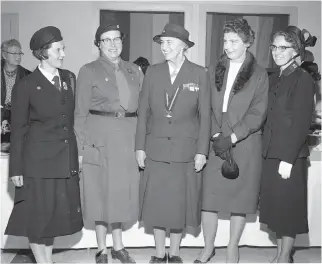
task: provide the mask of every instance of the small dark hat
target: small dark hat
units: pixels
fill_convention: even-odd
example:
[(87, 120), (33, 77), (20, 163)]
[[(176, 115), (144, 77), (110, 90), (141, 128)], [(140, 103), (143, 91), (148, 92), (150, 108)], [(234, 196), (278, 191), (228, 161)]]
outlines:
[(35, 32), (32, 37), (30, 41), (30, 49), (32, 50), (36, 50), (41, 48), (48, 44), (52, 44), (51, 43), (60, 41), (63, 39), (61, 35), (61, 33), (59, 29), (53, 26), (49, 26), (42, 28)]
[(102, 34), (105, 33), (109, 31), (115, 30), (120, 31), (121, 35), (122, 33), (120, 27), (118, 24), (111, 24), (107, 25), (100, 25), (97, 30), (95, 35), (95, 39), (97, 43), (99, 41)]
[(187, 44), (190, 49), (195, 43), (191, 41), (189, 41), (189, 32), (183, 27), (179, 25), (175, 24), (166, 24), (161, 34), (155, 36), (152, 40), (159, 44), (161, 43), (160, 37), (172, 37), (177, 38), (181, 40)]

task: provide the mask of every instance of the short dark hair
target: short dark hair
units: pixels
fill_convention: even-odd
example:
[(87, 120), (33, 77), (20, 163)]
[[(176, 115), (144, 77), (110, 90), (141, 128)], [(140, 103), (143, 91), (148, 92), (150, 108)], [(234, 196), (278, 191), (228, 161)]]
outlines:
[(140, 57), (136, 59), (133, 63), (139, 66), (142, 70), (144, 74), (145, 74), (145, 73), (147, 69), (150, 64), (148, 60), (147, 59), (143, 57)]
[(251, 46), (253, 43), (255, 38), (255, 34), (254, 32), (249, 25), (246, 19), (243, 19), (242, 18), (235, 20), (226, 22), (226, 23), (224, 26), (223, 32), (226, 33), (231, 33), (229, 32), (235, 33), (242, 39), (243, 43), (248, 44)]
[(52, 44), (51, 42), (50, 44), (48, 44), (39, 49), (33, 50), (32, 53), (37, 59), (41, 61), (44, 60), (48, 59), (48, 49), (51, 48)]

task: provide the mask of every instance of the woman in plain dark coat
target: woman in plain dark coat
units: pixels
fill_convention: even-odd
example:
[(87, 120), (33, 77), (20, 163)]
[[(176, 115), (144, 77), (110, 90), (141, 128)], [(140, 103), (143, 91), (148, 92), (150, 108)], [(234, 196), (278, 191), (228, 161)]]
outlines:
[(311, 37), (305, 40), (303, 31), (293, 26), (289, 26), (286, 30), (277, 32), (273, 35), (271, 48), (274, 61), (280, 67), (280, 71), (270, 76), (270, 84), (267, 119), (264, 127), (263, 138), (263, 162), (260, 201), (260, 222), (266, 224), (270, 230), (276, 233), (277, 243), (277, 254), (273, 262), (283, 263), (288, 262), (293, 262), (291, 254), (296, 235), (308, 232), (307, 207), (307, 158), (310, 154), (307, 139), (312, 118), (314, 99), (314, 81), (310, 74), (296, 63), (295, 58), (299, 56), (303, 59), (305, 47), (312, 45)]
[[(239, 258), (238, 246), (246, 221), (246, 214), (255, 214), (257, 209), (261, 167), (261, 128), (266, 116), (268, 88), (268, 77), (265, 69), (258, 65), (254, 56), (248, 50), (254, 40), (254, 32), (244, 18), (227, 22), (224, 28), (224, 48), (225, 54), (220, 57), (215, 67), (210, 66), (209, 71), (212, 82), (211, 90), (212, 108), (212, 130), (211, 135), (214, 140), (207, 165), (204, 171), (203, 180), (202, 223), (205, 247), (201, 252), (195, 262), (207, 262), (215, 253), (214, 245), (218, 223), (218, 218), (220, 213), (230, 214), (230, 236), (227, 248), (226, 261), (237, 263)], [(239, 168), (239, 176), (235, 179), (228, 179), (223, 176), (221, 168), (228, 151), (232, 147), (232, 155)]]
[(33, 73), (23, 79), (14, 86), (12, 96), (12, 128), (9, 172), (11, 179), (16, 187), (14, 205), (5, 233), (10, 235), (27, 237), (37, 263), (52, 263), (52, 250), (55, 237), (73, 234), (81, 230), (83, 226), (80, 202), (78, 168), (78, 159), (76, 138), (74, 132), (74, 89), (75, 75), (67, 70), (61, 70), (64, 57), (64, 44), (59, 28), (50, 26), (38, 30), (31, 38), (30, 47), (35, 57), (40, 60), (40, 64)]

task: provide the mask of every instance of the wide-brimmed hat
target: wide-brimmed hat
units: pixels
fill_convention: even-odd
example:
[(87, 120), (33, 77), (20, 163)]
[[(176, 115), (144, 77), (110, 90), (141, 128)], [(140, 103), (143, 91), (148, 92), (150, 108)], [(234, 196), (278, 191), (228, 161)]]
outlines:
[(56, 27), (52, 26), (49, 26), (42, 28), (35, 32), (32, 37), (30, 41), (30, 48), (31, 50), (35, 50), (40, 49), (46, 45), (51, 43), (60, 41), (63, 39), (60, 30)]
[(179, 25), (175, 24), (169, 24), (166, 24), (161, 34), (155, 36), (152, 40), (159, 44), (161, 43), (160, 37), (171, 37), (179, 39), (187, 44), (190, 49), (195, 43), (189, 40), (189, 32), (183, 27)]

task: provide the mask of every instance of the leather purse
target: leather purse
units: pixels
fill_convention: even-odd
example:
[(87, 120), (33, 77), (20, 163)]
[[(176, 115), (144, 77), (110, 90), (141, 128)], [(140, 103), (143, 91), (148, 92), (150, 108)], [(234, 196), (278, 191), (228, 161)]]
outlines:
[(231, 149), (229, 149), (225, 154), (225, 160), (222, 165), (221, 170), (222, 175), (226, 178), (229, 179), (234, 180), (232, 179), (237, 179), (239, 175), (239, 168), (233, 157), (233, 154)]

